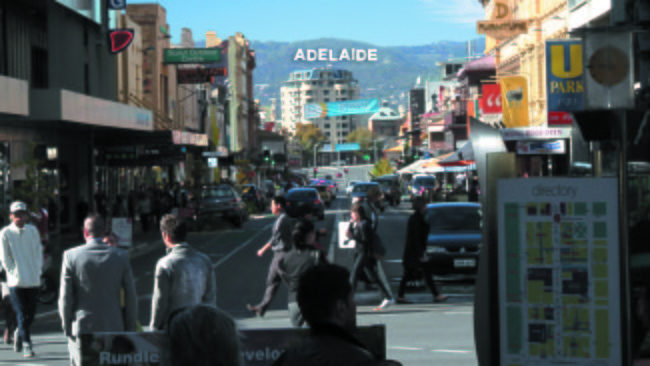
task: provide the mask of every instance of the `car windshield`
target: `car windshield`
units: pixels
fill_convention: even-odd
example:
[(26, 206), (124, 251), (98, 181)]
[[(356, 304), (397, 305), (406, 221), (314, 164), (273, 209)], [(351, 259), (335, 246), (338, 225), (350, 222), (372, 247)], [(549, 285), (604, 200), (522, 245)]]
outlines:
[(325, 192), (327, 191), (327, 187), (325, 186), (314, 186), (309, 188), (313, 188), (320, 192)]
[(349, 188), (351, 186), (352, 186), (356, 185), (358, 182), (352, 181), (348, 183)]
[(417, 178), (414, 183), (414, 184), (418, 185), (427, 186), (435, 186), (435, 179), (433, 178)]
[(367, 192), (370, 188), (375, 187), (376, 187), (376, 185), (366, 184), (358, 184), (354, 186), (353, 191), (354, 192)]
[(452, 207), (438, 207), (427, 210), (425, 215), (425, 219), (430, 226), (431, 232), (438, 231), (476, 231), (481, 230), (481, 217), (478, 207)]
[(288, 193), (287, 195), (287, 199), (306, 199), (315, 198), (317, 197), (317, 193), (311, 190), (302, 190), (298, 191), (293, 191)]
[(234, 193), (232, 189), (230, 188), (223, 187), (218, 187), (216, 188), (208, 188), (204, 189), (201, 193), (201, 197), (204, 199), (209, 198), (230, 198), (234, 197)]

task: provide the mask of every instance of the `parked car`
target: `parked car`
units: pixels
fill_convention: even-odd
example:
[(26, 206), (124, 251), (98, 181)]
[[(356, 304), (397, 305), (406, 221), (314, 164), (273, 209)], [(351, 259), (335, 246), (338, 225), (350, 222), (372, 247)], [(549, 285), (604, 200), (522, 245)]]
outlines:
[(259, 211), (264, 212), (266, 209), (266, 201), (265, 196), (262, 190), (255, 185), (251, 184), (247, 184), (242, 186), (242, 199), (246, 202), (253, 202)]
[(426, 252), (427, 261), (425, 265), (429, 266), (433, 273), (440, 275), (451, 274), (476, 274), (482, 241), (480, 204), (475, 203), (461, 202), (457, 203), (437, 203), (428, 205), (425, 218), (430, 227)]
[(324, 215), (325, 210), (323, 201), (320, 198), (316, 189), (312, 188), (299, 188), (290, 190), (285, 196), (287, 202), (286, 211), (289, 216), (293, 218), (297, 218), (300, 215), (302, 206), (307, 206), (311, 207), (313, 215), (318, 217), (319, 220), (324, 220), (325, 214)]
[(330, 174), (326, 175), (325, 176), (325, 180), (331, 180), (333, 179), (332, 175), (328, 175)]
[[(364, 182), (358, 183), (353, 187), (351, 194), (351, 202), (352, 204), (363, 201), (367, 199), (367, 193), (370, 188), (375, 187), (381, 189), (378, 183), (374, 182)], [(385, 210), (385, 199), (382, 194), (382, 196), (375, 204), (378, 209), (382, 212)]]
[(351, 181), (349, 181), (347, 186), (346, 189), (346, 193), (349, 197), (350, 196), (353, 188), (355, 184), (360, 183), (363, 181), (353, 180)]
[(264, 184), (266, 188), (266, 197), (270, 199), (271, 199), (276, 195), (276, 191), (275, 184), (270, 180), (266, 180), (265, 179)]
[(246, 204), (231, 185), (207, 185), (202, 187), (195, 210), (194, 219), (200, 227), (210, 218), (222, 218), (231, 221), (235, 226), (240, 227), (249, 217), (248, 209)]
[(380, 177), (372, 180), (380, 185), (383, 192), (385, 198), (392, 207), (401, 203), (401, 194), (399, 182), (393, 179), (389, 178)]
[(311, 186), (306, 187), (308, 188), (312, 188), (316, 190), (317, 191), (320, 198), (324, 203), (327, 208), (331, 207), (331, 203), (334, 199), (335, 195), (331, 192), (331, 188), (325, 185), (313, 185)]
[(414, 197), (421, 196), (428, 198), (430, 194), (436, 190), (437, 184), (435, 176), (423, 175), (414, 176), (409, 194), (411, 201)]

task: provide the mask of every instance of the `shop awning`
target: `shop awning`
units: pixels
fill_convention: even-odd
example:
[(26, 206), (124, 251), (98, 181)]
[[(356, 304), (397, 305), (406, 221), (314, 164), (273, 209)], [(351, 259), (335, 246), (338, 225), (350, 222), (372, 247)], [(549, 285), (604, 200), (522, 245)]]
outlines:
[(466, 166), (470, 165), (474, 163), (474, 154), (472, 146), (471, 141), (467, 141), (460, 149), (453, 153), (448, 157), (440, 161), (439, 165), (447, 167), (458, 166)]
[(397, 152), (401, 153), (403, 150), (403, 146), (399, 145), (396, 146), (388, 149), (383, 150), (386, 152)]
[(398, 174), (407, 173), (411, 173), (420, 172), (422, 168), (423, 165), (435, 159), (423, 159), (415, 162), (408, 166), (397, 171)]

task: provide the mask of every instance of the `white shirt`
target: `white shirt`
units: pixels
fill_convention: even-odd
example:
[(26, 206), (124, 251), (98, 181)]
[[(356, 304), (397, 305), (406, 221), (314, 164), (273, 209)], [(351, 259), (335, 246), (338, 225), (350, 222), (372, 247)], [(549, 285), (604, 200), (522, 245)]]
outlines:
[(13, 223), (0, 230), (0, 262), (7, 272), (7, 285), (10, 287), (19, 287), (23, 288), (34, 287), (39, 287), (43, 261), (42, 247), (40, 237), (37, 229), (32, 224), (25, 224), (23, 228), (19, 228)]

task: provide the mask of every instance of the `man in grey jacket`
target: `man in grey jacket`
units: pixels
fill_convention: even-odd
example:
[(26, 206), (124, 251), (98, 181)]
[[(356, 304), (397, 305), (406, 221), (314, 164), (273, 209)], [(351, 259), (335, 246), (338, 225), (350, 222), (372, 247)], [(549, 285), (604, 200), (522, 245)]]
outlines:
[(152, 302), (152, 316), (150, 326), (151, 330), (161, 330), (165, 328), (170, 314), (179, 309), (201, 303), (216, 306), (216, 282), (212, 264), (208, 256), (196, 250), (186, 242), (187, 232), (187, 224), (177, 216), (169, 214), (163, 217), (160, 224), (163, 240), (167, 248), (168, 254), (159, 260), (156, 266), (154, 290)]
[[(100, 216), (91, 216), (85, 220), (84, 229), (86, 244), (65, 251), (63, 257), (59, 306), (59, 311), (63, 324), (64, 334), (68, 337), (71, 362), (73, 366), (80, 366), (80, 335), (86, 333), (135, 331), (137, 316), (137, 297), (128, 255), (126, 251), (102, 243), (106, 227), (103, 220)], [(124, 311), (121, 302), (121, 290), (124, 290)]]
[(261, 317), (263, 317), (274, 296), (279, 288), (283, 275), (280, 265), (284, 258), (286, 253), (292, 249), (292, 225), (291, 220), (285, 211), (286, 205), (286, 199), (282, 196), (275, 196), (272, 201), (271, 207), (273, 214), (278, 215), (278, 218), (273, 228), (271, 240), (256, 253), (261, 258), (268, 249), (273, 249), (274, 256), (270, 266), (266, 284), (267, 286), (263, 300), (259, 305), (255, 306), (247, 305), (247, 308)]

